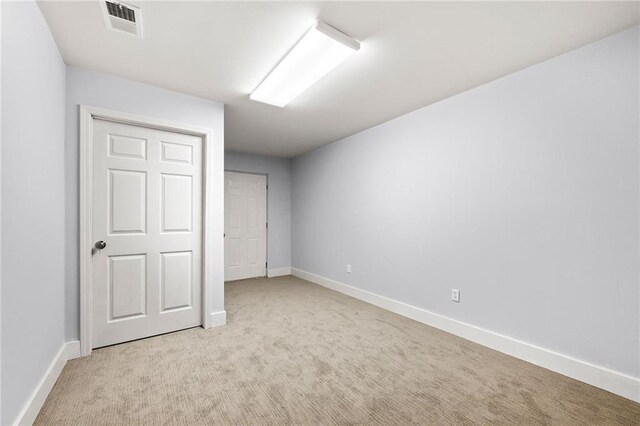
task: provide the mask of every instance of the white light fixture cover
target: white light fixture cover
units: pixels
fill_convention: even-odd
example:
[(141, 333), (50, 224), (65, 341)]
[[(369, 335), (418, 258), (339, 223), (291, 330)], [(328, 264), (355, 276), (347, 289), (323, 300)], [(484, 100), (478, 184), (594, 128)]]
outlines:
[(303, 37), (251, 94), (250, 99), (277, 106), (283, 107), (361, 48), (359, 43), (336, 29), (322, 22), (317, 22)]

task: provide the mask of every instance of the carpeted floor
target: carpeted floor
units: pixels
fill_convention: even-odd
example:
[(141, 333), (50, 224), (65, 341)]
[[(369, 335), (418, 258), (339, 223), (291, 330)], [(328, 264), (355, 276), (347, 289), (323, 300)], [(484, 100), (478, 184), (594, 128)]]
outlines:
[(136, 424), (456, 424), (640, 424), (640, 405), (622, 398), (359, 301), (293, 277), (238, 281), (226, 285), (227, 326), (206, 330), (197, 328), (96, 350), (91, 357), (69, 361), (36, 420), (36, 424)]

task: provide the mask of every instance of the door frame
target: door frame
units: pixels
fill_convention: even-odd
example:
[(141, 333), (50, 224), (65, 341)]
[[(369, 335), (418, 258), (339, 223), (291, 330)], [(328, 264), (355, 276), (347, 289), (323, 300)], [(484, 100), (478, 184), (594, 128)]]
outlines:
[(201, 137), (203, 142), (202, 193), (202, 255), (201, 306), (202, 328), (208, 328), (213, 326), (210, 313), (209, 289), (214, 279), (214, 271), (212, 231), (215, 227), (213, 220), (215, 208), (212, 194), (208, 194), (213, 187), (214, 141), (212, 129), (177, 123), (164, 120), (84, 105), (80, 105), (80, 144), (79, 148), (80, 176), (79, 212), (80, 228), (79, 250), (80, 276), (80, 353), (82, 357), (90, 355), (92, 350), (92, 317), (93, 313), (92, 292), (92, 264), (91, 260), (93, 243), (92, 234), (93, 170), (93, 123), (95, 119), (150, 128)]
[[(244, 174), (256, 175), (265, 176), (266, 180), (265, 205), (265, 216), (267, 227), (266, 225), (265, 238), (265, 277), (269, 277), (269, 271), (268, 267), (269, 253), (268, 245), (269, 241), (269, 230), (268, 226), (269, 220), (269, 173), (265, 172), (256, 172), (241, 170), (233, 169), (229, 169), (225, 168), (224, 173), (228, 172)], [(226, 215), (226, 210), (222, 213)], [(222, 195), (226, 197), (226, 193)], [(225, 201), (225, 209), (227, 206)], [(226, 251), (226, 244), (225, 249)]]

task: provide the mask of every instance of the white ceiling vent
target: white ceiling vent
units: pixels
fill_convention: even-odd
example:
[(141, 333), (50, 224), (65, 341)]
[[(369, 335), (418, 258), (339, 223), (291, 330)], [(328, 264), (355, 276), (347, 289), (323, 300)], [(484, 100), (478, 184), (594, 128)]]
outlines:
[(142, 18), (140, 8), (124, 3), (108, 1), (100, 1), (101, 7), (107, 28), (117, 31), (122, 32), (142, 38)]

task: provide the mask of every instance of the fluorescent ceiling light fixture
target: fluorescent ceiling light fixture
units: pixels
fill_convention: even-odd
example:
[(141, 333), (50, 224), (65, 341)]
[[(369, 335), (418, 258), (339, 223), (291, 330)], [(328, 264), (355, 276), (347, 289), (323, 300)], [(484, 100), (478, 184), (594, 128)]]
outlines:
[(261, 83), (250, 96), (250, 99), (277, 106), (283, 107), (361, 48), (359, 43), (336, 29), (322, 22), (318, 22), (302, 38)]

